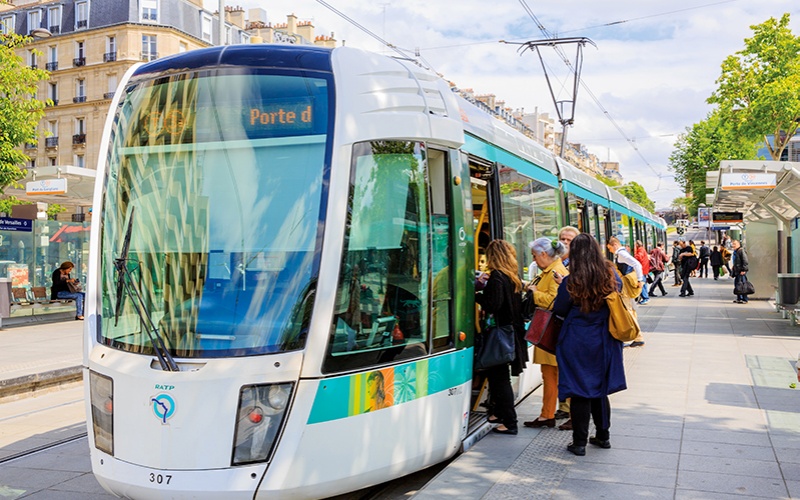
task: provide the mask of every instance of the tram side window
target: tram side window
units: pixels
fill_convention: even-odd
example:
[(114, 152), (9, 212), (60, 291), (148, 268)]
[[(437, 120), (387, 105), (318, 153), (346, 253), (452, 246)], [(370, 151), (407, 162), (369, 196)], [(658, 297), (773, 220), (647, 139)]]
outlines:
[(568, 194), (569, 214), (569, 225), (579, 229), (582, 233), (587, 231), (583, 226), (583, 219), (582, 215), (583, 207), (583, 200), (578, 199), (574, 194)]
[(394, 141), (375, 141), (354, 145), (346, 233), (328, 352), (324, 367), (327, 372), (353, 369), (417, 357), (427, 353), (428, 312), (429, 294), (427, 283), (430, 273), (428, 196), (424, 158), (419, 143)]
[(523, 272), (522, 266), (526, 265), (530, 252), (527, 245), (536, 238), (535, 225), (535, 204), (534, 200), (538, 183), (532, 179), (519, 173), (515, 170), (507, 167), (500, 167), (499, 175), (502, 212), (504, 225), (503, 238), (514, 246), (516, 250), (520, 267), (520, 276)]
[(629, 237), (630, 236), (629, 227), (628, 216), (620, 213), (614, 210), (610, 210), (609, 213), (611, 220), (612, 235), (618, 238), (623, 246), (630, 244)]

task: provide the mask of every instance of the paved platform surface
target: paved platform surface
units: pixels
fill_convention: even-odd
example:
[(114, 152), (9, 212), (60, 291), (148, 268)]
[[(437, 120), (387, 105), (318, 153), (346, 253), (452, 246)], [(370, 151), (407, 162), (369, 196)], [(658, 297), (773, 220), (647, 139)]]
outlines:
[[(795, 364), (800, 350), (800, 327), (793, 327), (765, 301), (753, 301), (745, 305), (733, 304), (733, 280), (692, 279), (696, 297), (678, 298), (678, 288), (667, 287), (669, 295), (652, 299), (638, 310), (646, 341), (645, 347), (624, 349), (628, 389), (611, 397), (611, 450), (588, 446), (586, 456), (580, 458), (566, 451), (572, 432), (553, 429), (538, 430), (521, 427), (518, 436), (490, 434), (453, 462), (414, 497), (420, 500), (444, 498), (485, 499), (564, 499), (587, 498), (624, 499), (632, 498), (669, 499), (800, 498), (800, 389), (789, 388), (797, 379)], [(541, 401), (541, 388), (518, 407), (520, 422), (538, 417)]]

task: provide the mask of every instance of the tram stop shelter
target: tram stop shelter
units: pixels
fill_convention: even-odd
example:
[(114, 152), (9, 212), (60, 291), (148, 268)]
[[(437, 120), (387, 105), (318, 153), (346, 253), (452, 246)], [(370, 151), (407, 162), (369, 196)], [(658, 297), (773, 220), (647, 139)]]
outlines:
[(748, 280), (753, 283), (756, 291), (754, 298), (769, 299), (776, 297), (775, 292), (779, 285), (779, 274), (783, 280), (787, 274), (800, 271), (800, 239), (800, 162), (754, 160), (750, 161), (729, 160), (721, 162), (719, 171), (707, 171), (706, 186), (715, 192), (707, 195), (706, 204), (712, 206), (712, 215), (718, 213), (741, 213), (745, 238), (743, 244), (749, 260)]

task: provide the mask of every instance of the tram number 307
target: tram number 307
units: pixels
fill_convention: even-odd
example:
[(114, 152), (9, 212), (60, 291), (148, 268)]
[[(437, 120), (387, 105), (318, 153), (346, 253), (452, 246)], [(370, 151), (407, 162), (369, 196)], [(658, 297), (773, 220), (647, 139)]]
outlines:
[(164, 475), (160, 474), (150, 473), (149, 476), (149, 482), (153, 483), (169, 485), (173, 475)]

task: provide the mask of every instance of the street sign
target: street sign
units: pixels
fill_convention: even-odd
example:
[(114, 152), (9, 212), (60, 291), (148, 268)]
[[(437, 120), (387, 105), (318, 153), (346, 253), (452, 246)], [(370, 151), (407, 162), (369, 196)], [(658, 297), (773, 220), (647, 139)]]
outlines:
[(32, 195), (59, 194), (67, 194), (67, 178), (58, 178), (56, 179), (52, 179), (32, 181), (26, 183), (26, 195)]
[(33, 228), (32, 220), (28, 219), (14, 218), (5, 217), (0, 219), (0, 230), (10, 231), (14, 231), (31, 232)]
[(721, 174), (720, 186), (722, 190), (759, 189), (770, 189), (776, 187), (776, 173), (739, 173), (725, 173)]

